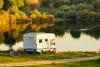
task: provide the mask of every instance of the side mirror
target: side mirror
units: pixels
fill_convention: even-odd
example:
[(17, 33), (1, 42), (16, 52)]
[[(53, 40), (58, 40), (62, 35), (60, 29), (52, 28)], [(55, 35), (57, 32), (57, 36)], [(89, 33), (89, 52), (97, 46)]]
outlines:
[(55, 43), (52, 44), (55, 45)]

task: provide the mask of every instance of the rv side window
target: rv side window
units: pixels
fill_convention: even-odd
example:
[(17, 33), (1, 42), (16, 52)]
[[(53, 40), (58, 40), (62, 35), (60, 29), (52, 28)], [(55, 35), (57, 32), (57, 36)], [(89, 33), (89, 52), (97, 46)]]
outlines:
[(42, 43), (42, 39), (39, 39), (39, 43)]
[(49, 39), (45, 39), (45, 42), (49, 41), (47, 40)]

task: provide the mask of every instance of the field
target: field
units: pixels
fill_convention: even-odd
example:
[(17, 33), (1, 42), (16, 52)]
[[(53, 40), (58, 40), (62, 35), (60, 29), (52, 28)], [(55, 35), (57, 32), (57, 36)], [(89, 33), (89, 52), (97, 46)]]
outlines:
[(14, 62), (12, 63), (19, 62), (25, 62), (30, 61), (43, 60), (50, 60), (63, 59), (73, 58), (84, 57), (98, 56), (100, 56), (100, 54), (95, 52), (59, 52), (55, 54), (42, 54), (44, 55), (36, 54), (27, 54), (23, 52), (20, 52), (19, 51), (20, 55), (16, 57), (12, 57), (9, 52), (0, 52), (0, 63), (9, 63)]
[(97, 60), (86, 61), (76, 62), (70, 63), (58, 64), (45, 65), (44, 65), (30, 66), (33, 67), (100, 67), (100, 59)]

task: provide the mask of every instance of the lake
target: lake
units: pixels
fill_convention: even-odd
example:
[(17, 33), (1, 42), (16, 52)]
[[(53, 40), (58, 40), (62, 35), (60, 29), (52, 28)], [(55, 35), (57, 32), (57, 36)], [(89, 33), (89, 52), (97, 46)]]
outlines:
[[(91, 36), (84, 33), (81, 33), (79, 37), (76, 38), (72, 36), (72, 34), (68, 32), (67, 32), (62, 36), (57, 36), (55, 40), (56, 44), (57, 51), (99, 51), (100, 49), (100, 39), (99, 38), (97, 39)], [(23, 48), (23, 42), (21, 41), (17, 42), (13, 47), (14, 49)], [(9, 48), (10, 47), (3, 45), (5, 44), (1, 44), (0, 46), (0, 50), (8, 50)]]
[[(100, 24), (95, 22), (94, 24), (89, 24), (88, 22), (88, 24), (85, 22), (79, 22), (83, 24), (79, 24), (72, 22), (60, 22), (58, 23), (54, 23), (56, 24), (52, 26), (44, 29), (39, 30), (38, 32), (42, 32), (53, 33), (56, 35), (56, 39), (55, 39), (57, 51), (100, 51)], [(17, 41), (15, 41), (16, 42), (14, 46), (12, 47), (15, 49), (19, 48), (23, 48), (23, 34), (27, 33), (28, 32), (32, 32), (32, 29), (31, 31), (29, 27), (28, 31), (27, 29), (24, 31), (18, 32), (18, 30), (11, 30), (9, 35), (9, 32), (3, 33), (5, 32), (0, 32), (0, 50), (8, 50), (9, 48), (8, 46), (4, 46), (3, 42), (4, 43), (7, 43), (5, 44), (11, 43), (9, 44), (14, 43), (14, 42), (12, 42), (11, 39), (13, 39), (13, 40), (14, 41), (14, 38)], [(33, 31), (35, 32), (34, 29)]]
[(85, 34), (81, 34), (80, 38), (76, 39), (72, 37), (69, 33), (64, 33), (66, 34), (62, 37), (57, 37), (56, 40), (56, 46), (58, 51), (99, 51), (100, 49), (100, 39), (98, 39), (98, 40), (92, 37)]

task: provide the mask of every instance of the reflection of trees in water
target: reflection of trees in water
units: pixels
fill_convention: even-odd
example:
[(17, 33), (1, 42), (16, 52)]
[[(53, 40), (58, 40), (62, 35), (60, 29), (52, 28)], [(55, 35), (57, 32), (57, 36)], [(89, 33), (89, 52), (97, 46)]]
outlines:
[(3, 42), (4, 38), (3, 34), (1, 32), (0, 34), (0, 44)]
[(82, 31), (70, 31), (71, 36), (74, 38), (78, 38), (82, 35), (80, 34), (83, 33), (92, 37), (96, 39), (99, 39), (100, 37), (100, 28), (98, 27), (96, 28), (94, 28), (90, 30)]
[[(97, 24), (93, 26), (91, 25), (93, 24), (88, 25), (90, 24), (82, 24), (78, 25), (77, 23), (76, 25), (74, 24), (69, 25), (71, 24), (67, 24), (67, 22), (60, 22), (58, 23), (57, 23), (53, 26), (46, 29), (43, 29), (40, 31), (45, 32), (49, 32), (54, 33), (59, 36), (62, 36), (66, 33), (64, 32), (68, 32), (69, 29), (70, 31), (70, 33), (73, 38), (77, 38), (77, 39), (81, 36), (81, 32), (89, 35), (95, 38), (95, 39), (99, 39), (100, 37), (100, 28), (98, 26), (96, 27), (96, 25), (100, 25), (98, 24)], [(80, 29), (93, 29), (91, 30), (86, 30), (88, 31), (85, 30), (81, 31), (83, 30), (79, 30)], [(73, 30), (77, 30), (79, 31), (71, 31)], [(94, 28), (95, 26), (96, 28)]]
[[(96, 38), (94, 39), (99, 39), (100, 37), (100, 28), (99, 27), (95, 28), (91, 29), (93, 30), (81, 31), (77, 30), (79, 31), (71, 31), (71, 28), (68, 28), (66, 24), (62, 23), (58, 23), (53, 26), (46, 29), (43, 29), (39, 31), (41, 32), (45, 32), (54, 33), (58, 36), (62, 36), (66, 33), (64, 32), (68, 32), (68, 30), (70, 30), (69, 34), (70, 33), (72, 37), (77, 39), (80, 38), (81, 34), (81, 32), (85, 34), (90, 35), (90, 36)], [(16, 39), (16, 42), (22, 41), (23, 39), (23, 33), (24, 35), (25, 31), (24, 32), (20, 32), (16, 30), (14, 30), (10, 31), (11, 36), (10, 34), (11, 38), (12, 38)], [(6, 39), (7, 37), (6, 38), (3, 34), (5, 33), (4, 32), (0, 32), (0, 43), (3, 43), (5, 37)], [(28, 31), (29, 32), (31, 32), (29, 28)], [(71, 27), (71, 26), (70, 25), (70, 27)], [(74, 26), (73, 27), (74, 29)], [(27, 32), (27, 29), (26, 30)]]
[[(23, 34), (20, 32), (15, 31), (11, 31), (10, 34), (8, 32), (4, 32), (0, 33), (0, 43), (4, 43), (8, 45), (10, 45), (8, 44), (12, 45), (15, 43), (13, 42), (18, 42), (23, 40)], [(10, 43), (11, 43), (12, 44), (10, 44)]]
[(70, 33), (72, 37), (77, 39), (80, 38), (81, 34), (81, 31), (70, 31)]
[(91, 36), (92, 37), (96, 38), (94, 39), (99, 39), (100, 37), (100, 28), (94, 28), (94, 29), (86, 31), (84, 33)]
[[(16, 39), (16, 42), (22, 41), (23, 39), (23, 34), (29, 32), (33, 32), (34, 30), (34, 32), (39, 30), (44, 27), (45, 26), (46, 27), (47, 27), (51, 24), (44, 24), (44, 25), (43, 27), (43, 24), (39, 25), (35, 25), (35, 24), (31, 26), (31, 25), (26, 26), (28, 25), (26, 24), (19, 24), (21, 25), (17, 25), (16, 29), (12, 29), (8, 31), (6, 32), (6, 33), (8, 34), (4, 35), (5, 33), (5, 31), (0, 31), (0, 43), (8, 43), (6, 42), (10, 40), (8, 39), (11, 38), (12, 40), (12, 38)], [(7, 33), (8, 32), (10, 31), (10, 35), (9, 33)], [(6, 39), (5, 42), (4, 41), (4, 39)], [(7, 35), (8, 35), (8, 36), (7, 37)]]
[(8, 33), (10, 32), (5, 32), (4, 35), (4, 43), (9, 46), (12, 51), (12, 46), (15, 44), (16, 40), (13, 36)]
[(69, 31), (68, 30), (65, 24), (65, 23), (61, 22), (62, 23), (57, 23), (53, 26), (46, 29), (43, 29), (40, 31), (45, 32), (54, 33), (58, 36), (62, 36), (66, 33), (65, 32)]

